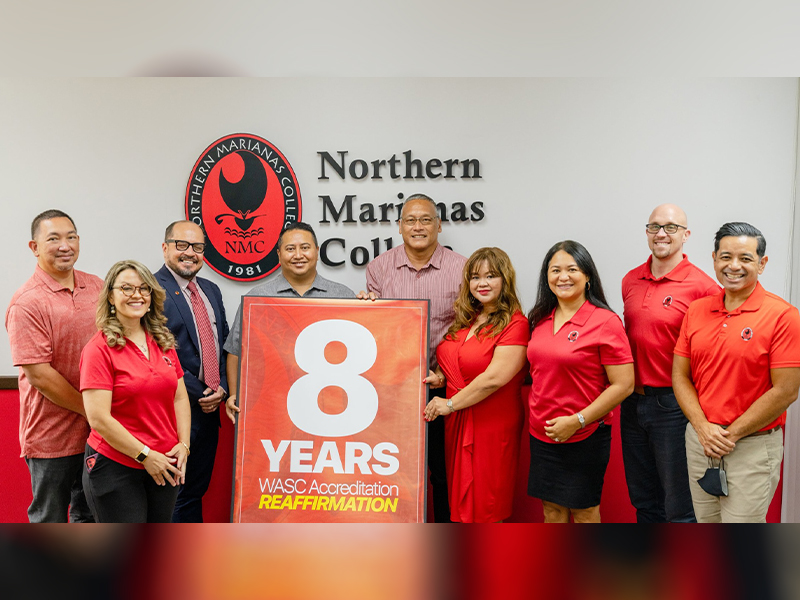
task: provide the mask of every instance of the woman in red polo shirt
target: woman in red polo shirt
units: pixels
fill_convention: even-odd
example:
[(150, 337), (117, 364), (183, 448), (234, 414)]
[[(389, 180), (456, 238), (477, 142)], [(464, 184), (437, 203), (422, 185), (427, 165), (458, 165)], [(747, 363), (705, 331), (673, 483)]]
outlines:
[(608, 307), (596, 267), (588, 251), (579, 243), (568, 240), (555, 244), (548, 252), (541, 267), (536, 304), (529, 314), (531, 337), (527, 353), (531, 367), (532, 385), (529, 398), (531, 458), (528, 494), (542, 500), (545, 522), (569, 522), (571, 515), (575, 522), (600, 522), (599, 507), (604, 476), (609, 459), (611, 436), (610, 419), (612, 410), (633, 391), (634, 383), (633, 360), (625, 330), (619, 317)]
[(190, 408), (182, 371), (175, 350), (175, 339), (167, 327), (163, 309), (165, 293), (149, 270), (139, 262), (120, 261), (110, 269), (99, 297), (96, 320), (99, 331), (84, 347), (80, 362), (81, 388), (87, 417), (92, 429), (86, 446), (83, 482), (88, 502), (97, 522), (170, 522), (180, 484), (184, 482), (190, 435)]
[(447, 381), (447, 399), (435, 398), (425, 408), (425, 418), (430, 421), (442, 414), (445, 419), (445, 451), (451, 520), (458, 522), (498, 522), (511, 516), (524, 413), (521, 386), (525, 373), (525, 353), (529, 337), (529, 328), (517, 297), (514, 270), (506, 253), (498, 248), (483, 248), (476, 251), (465, 263), (459, 295), (454, 305), (455, 319), (437, 350), (438, 369), (425, 380), (434, 387), (441, 387)]

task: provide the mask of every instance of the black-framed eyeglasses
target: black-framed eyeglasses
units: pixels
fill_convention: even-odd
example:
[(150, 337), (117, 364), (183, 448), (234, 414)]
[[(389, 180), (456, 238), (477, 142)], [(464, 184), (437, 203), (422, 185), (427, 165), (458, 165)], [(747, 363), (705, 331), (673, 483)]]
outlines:
[(167, 243), (174, 243), (177, 250), (180, 251), (185, 251), (191, 246), (194, 252), (198, 254), (203, 254), (206, 244), (204, 243), (191, 243), (187, 241), (183, 240), (168, 239), (164, 241)]
[(401, 219), (405, 226), (412, 227), (419, 221), (423, 226), (430, 226), (435, 221), (435, 217), (425, 216), (419, 218), (411, 216)]
[(150, 296), (152, 292), (152, 288), (147, 284), (142, 284), (138, 286), (134, 286), (129, 284), (123, 284), (119, 286), (115, 286), (111, 289), (116, 289), (120, 291), (127, 297), (132, 297), (137, 289), (142, 297), (146, 297)]
[(667, 234), (673, 234), (677, 233), (681, 229), (687, 229), (687, 227), (680, 225), (671, 223), (662, 225), (655, 223), (647, 223), (646, 226), (647, 233), (656, 234), (663, 228)]

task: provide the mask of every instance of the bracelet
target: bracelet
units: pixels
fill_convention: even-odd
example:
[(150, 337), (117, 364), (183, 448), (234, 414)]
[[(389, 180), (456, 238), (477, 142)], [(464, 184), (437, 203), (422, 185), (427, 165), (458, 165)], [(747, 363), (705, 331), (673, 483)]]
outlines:
[(181, 441), (179, 442), (185, 447), (187, 452), (187, 456), (191, 455), (190, 454), (190, 449), (189, 447), (185, 442)]

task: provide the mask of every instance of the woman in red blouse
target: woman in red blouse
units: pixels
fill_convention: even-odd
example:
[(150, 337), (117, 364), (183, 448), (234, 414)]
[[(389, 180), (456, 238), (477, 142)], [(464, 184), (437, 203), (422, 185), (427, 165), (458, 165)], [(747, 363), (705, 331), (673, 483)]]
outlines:
[(577, 522), (600, 522), (599, 508), (604, 476), (609, 459), (611, 438), (610, 423), (611, 411), (632, 392), (634, 384), (633, 358), (621, 320), (607, 305), (598, 273), (590, 254), (581, 244), (568, 240), (554, 244), (545, 257), (541, 269), (536, 303), (529, 316), (532, 333), (527, 354), (531, 369), (532, 383), (529, 401), (530, 410), (531, 458), (528, 494), (542, 500), (545, 522), (569, 522), (570, 516)]
[(189, 447), (191, 420), (189, 401), (176, 351), (174, 337), (167, 327), (163, 309), (165, 292), (145, 266), (135, 261), (121, 261), (114, 265), (107, 275), (99, 297), (96, 320), (99, 331), (85, 346), (80, 360), (81, 386), (87, 418), (92, 428), (86, 447), (83, 481), (88, 501), (97, 522), (170, 522), (178, 491), (178, 485), (184, 483)]
[(452, 521), (461, 522), (498, 522), (511, 516), (521, 430), (524, 417), (521, 386), (525, 373), (525, 352), (529, 337), (529, 329), (517, 296), (514, 270), (506, 253), (498, 248), (483, 248), (476, 251), (465, 264), (460, 292), (454, 306), (455, 320), (437, 350), (438, 368), (424, 380), (433, 387), (447, 386), (446, 398), (434, 398), (425, 409), (425, 418), (430, 421), (441, 415), (445, 416), (445, 441), (448, 487)]

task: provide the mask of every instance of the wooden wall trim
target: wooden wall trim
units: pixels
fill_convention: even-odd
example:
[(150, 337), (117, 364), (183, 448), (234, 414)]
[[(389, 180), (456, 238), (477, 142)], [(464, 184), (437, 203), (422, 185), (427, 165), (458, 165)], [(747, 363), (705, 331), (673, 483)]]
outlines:
[(4, 390), (13, 389), (15, 390), (18, 389), (18, 378), (9, 376), (0, 376), (0, 389), (6, 389)]

